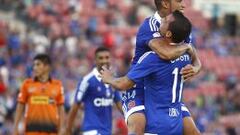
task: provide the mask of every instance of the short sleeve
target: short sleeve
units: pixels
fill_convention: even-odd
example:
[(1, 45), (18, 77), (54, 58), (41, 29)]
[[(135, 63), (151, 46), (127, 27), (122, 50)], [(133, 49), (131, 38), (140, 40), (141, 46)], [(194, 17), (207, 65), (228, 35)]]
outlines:
[(139, 81), (143, 78), (153, 73), (154, 72), (156, 72), (160, 67), (160, 60), (159, 62), (160, 58), (153, 52), (152, 51), (148, 52), (143, 55), (142, 56), (134, 67), (128, 72), (127, 77), (131, 80), (135, 82), (135, 83)]
[(64, 96), (64, 88), (61, 83), (59, 87), (60, 90), (58, 96), (56, 100), (57, 100), (57, 104), (60, 105), (64, 104), (64, 99), (65, 101)]
[(23, 103), (27, 103), (28, 98), (28, 94), (27, 81), (24, 81), (20, 89), (20, 91), (18, 95), (18, 100), (17, 98), (18, 102)]
[(160, 24), (155, 18), (151, 17), (146, 21), (145, 21), (143, 25), (141, 26), (140, 31), (137, 37), (139, 38), (137, 39), (143, 41), (143, 44), (141, 45), (148, 45), (151, 40), (153, 39), (162, 37), (159, 30)]
[(121, 96), (119, 91), (115, 90), (114, 93), (114, 102), (116, 103), (121, 101)]
[(89, 84), (88, 80), (84, 78), (83, 80), (78, 83), (76, 91), (75, 96), (74, 102), (78, 104), (81, 103), (84, 97), (85, 95), (86, 97), (86, 92), (88, 88)]

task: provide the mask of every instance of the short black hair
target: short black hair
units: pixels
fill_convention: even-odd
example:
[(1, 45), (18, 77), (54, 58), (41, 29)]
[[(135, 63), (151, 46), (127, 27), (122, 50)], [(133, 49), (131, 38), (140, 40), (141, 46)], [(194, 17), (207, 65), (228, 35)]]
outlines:
[(174, 11), (172, 14), (174, 18), (174, 22), (173, 20), (169, 25), (169, 28), (168, 28), (172, 33), (172, 41), (175, 43), (179, 43), (186, 39), (188, 36), (189, 38), (190, 32), (191, 34), (192, 25), (188, 18), (183, 15), (184, 14), (179, 11)]
[(51, 59), (49, 55), (45, 54), (37, 54), (34, 58), (33, 60), (36, 61), (34, 60), (38, 60), (47, 65), (51, 65)]
[(100, 47), (98, 47), (95, 51), (95, 55), (96, 57), (97, 53), (106, 51), (109, 52), (111, 51), (107, 48), (102, 46)]
[(161, 5), (162, 0), (154, 0), (154, 3), (157, 10), (160, 10), (162, 6)]

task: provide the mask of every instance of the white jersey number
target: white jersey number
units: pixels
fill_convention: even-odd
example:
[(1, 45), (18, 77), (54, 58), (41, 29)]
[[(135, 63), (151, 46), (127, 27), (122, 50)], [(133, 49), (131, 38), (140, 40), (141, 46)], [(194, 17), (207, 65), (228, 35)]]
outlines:
[[(177, 90), (176, 92), (177, 87), (178, 77), (179, 72), (179, 68), (175, 68), (172, 73), (174, 76), (174, 80), (172, 88), (172, 103), (175, 103), (176, 102), (176, 98), (177, 92), (176, 94)], [(183, 80), (181, 77), (180, 89), (179, 93), (179, 97), (178, 102), (182, 101), (181, 100), (183, 85)]]

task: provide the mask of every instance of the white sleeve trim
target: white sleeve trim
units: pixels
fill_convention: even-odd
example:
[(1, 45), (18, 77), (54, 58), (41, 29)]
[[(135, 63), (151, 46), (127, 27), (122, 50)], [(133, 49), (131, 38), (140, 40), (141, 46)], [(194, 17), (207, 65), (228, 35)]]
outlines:
[(130, 115), (136, 112), (143, 110), (145, 110), (145, 109), (144, 105), (138, 105), (140, 106), (136, 106), (132, 108), (127, 112), (125, 112), (125, 121), (127, 125), (127, 121)]
[(88, 75), (84, 77), (82, 81), (78, 87), (76, 93), (77, 91), (76, 96), (76, 98), (77, 102), (81, 102), (84, 95), (89, 85), (89, 82), (88, 82), (90, 78), (95, 74), (91, 73), (89, 74)]
[(157, 25), (156, 26), (157, 20), (155, 18), (151, 17), (149, 20), (149, 24), (151, 31), (158, 31), (159, 29)]
[(185, 106), (181, 106), (181, 110), (187, 112), (189, 112), (188, 108), (184, 105)]
[(154, 53), (153, 51), (149, 51), (149, 52), (144, 53), (139, 59), (137, 63), (140, 64), (149, 54)]
[(84, 130), (83, 135), (99, 135), (97, 130), (91, 130), (87, 131), (85, 131)]

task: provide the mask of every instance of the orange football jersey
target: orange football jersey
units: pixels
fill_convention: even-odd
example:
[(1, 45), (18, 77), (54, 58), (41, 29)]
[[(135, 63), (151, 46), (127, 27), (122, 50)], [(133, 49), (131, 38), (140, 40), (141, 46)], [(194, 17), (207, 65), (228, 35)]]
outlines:
[(64, 94), (63, 87), (61, 81), (57, 80), (50, 79), (49, 81), (44, 83), (37, 81), (33, 79), (29, 79), (25, 80), (20, 90), (20, 92), (18, 96), (18, 102), (25, 104), (26, 104), (25, 119), (25, 128), (26, 134), (39, 134), (46, 133), (48, 134), (53, 133), (57, 133), (58, 130), (59, 122), (58, 105), (62, 105), (64, 102)]

